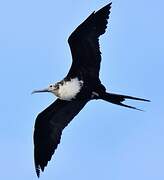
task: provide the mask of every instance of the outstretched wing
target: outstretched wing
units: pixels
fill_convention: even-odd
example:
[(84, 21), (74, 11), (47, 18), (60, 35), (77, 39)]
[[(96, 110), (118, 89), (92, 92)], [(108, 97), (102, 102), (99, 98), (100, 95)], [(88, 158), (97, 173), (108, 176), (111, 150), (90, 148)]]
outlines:
[(97, 12), (93, 12), (82, 24), (78, 26), (75, 30), (70, 36), (68, 40), (70, 47), (72, 55), (73, 62), (69, 72), (67, 76), (68, 77), (76, 76), (77, 73), (78, 75), (79, 70), (83, 71), (83, 70), (88, 73), (87, 77), (90, 77), (94, 79), (99, 77), (99, 73), (101, 58), (101, 54), (99, 46), (99, 36), (105, 33), (105, 32), (107, 25), (107, 21), (109, 17), (111, 6), (112, 3), (110, 3), (98, 11)]
[(85, 105), (88, 101), (89, 100), (77, 100), (77, 99), (70, 101), (66, 101), (58, 99), (37, 116), (35, 124), (34, 135), (34, 156), (36, 172), (38, 177), (39, 177), (40, 173), (40, 168), (43, 172), (46, 165), (47, 166), (48, 161), (50, 161), (52, 156), (53, 155), (55, 150), (60, 142), (62, 131), (68, 124), (80, 111)]

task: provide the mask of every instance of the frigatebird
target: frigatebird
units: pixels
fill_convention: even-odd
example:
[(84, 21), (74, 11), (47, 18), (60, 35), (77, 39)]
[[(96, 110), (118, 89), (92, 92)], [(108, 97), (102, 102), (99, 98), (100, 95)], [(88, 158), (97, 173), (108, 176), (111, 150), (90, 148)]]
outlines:
[(40, 170), (44, 172), (44, 169), (47, 165), (55, 151), (60, 141), (63, 129), (67, 126), (72, 119), (78, 114), (87, 103), (91, 100), (99, 99), (107, 101), (111, 103), (133, 109), (140, 110), (136, 108), (122, 103), (124, 100), (128, 99), (144, 101), (150, 101), (145, 99), (124, 95), (117, 94), (111, 93), (106, 92), (106, 89), (100, 80), (99, 75), (101, 59), (101, 54), (99, 46), (99, 37), (104, 34), (106, 30), (112, 2), (105, 6), (96, 12), (94, 11), (83, 23), (78, 26), (68, 39), (68, 42), (71, 50), (72, 56), (72, 64), (70, 69), (68, 73), (64, 79), (59, 82), (51, 85), (46, 89), (34, 91), (33, 93), (46, 92), (51, 92), (59, 98), (37, 116), (34, 129), (34, 155), (35, 167), (38, 178), (40, 176)]

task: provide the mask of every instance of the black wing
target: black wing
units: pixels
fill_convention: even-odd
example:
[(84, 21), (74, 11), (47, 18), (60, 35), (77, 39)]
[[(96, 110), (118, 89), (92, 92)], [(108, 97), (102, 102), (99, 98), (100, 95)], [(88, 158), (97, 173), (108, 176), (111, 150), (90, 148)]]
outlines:
[(39, 177), (40, 173), (40, 168), (43, 172), (46, 165), (47, 166), (48, 161), (50, 161), (53, 154), (55, 150), (60, 142), (62, 131), (68, 124), (80, 111), (85, 105), (88, 101), (89, 100), (78, 100), (76, 99), (72, 101), (65, 101), (58, 99), (37, 116), (35, 124), (34, 135), (34, 156), (36, 172), (38, 177)]
[(77, 75), (80, 70), (87, 72), (87, 78), (90, 77), (94, 79), (100, 78), (99, 77), (99, 73), (101, 58), (101, 53), (99, 47), (99, 36), (105, 33), (105, 32), (107, 25), (107, 21), (109, 17), (111, 6), (112, 3), (110, 3), (98, 11), (97, 12), (93, 12), (82, 24), (77, 27), (75, 31), (71, 34), (68, 40), (70, 47), (72, 55), (73, 62), (67, 77), (72, 77)]

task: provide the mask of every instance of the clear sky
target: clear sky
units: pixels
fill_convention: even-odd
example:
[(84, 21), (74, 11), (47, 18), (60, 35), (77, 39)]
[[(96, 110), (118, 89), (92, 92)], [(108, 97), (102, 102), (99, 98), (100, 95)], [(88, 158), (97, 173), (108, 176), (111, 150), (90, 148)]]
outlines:
[[(146, 98), (153, 101), (150, 103), (134, 102), (130, 101), (126, 102), (145, 110), (145, 112), (141, 112), (120, 107), (101, 101), (93, 101), (88, 104), (63, 132), (62, 141), (47, 168), (40, 178), (42, 180), (52, 179), (57, 180), (101, 180), (152, 180), (156, 179), (160, 180), (164, 180), (164, 107), (163, 103), (164, 99), (164, 69), (164, 13), (163, 9), (164, 5), (164, 0), (114, 0), (111, 14), (106, 34), (102, 36), (100, 41), (102, 54), (101, 75), (102, 82), (106, 85), (107, 89), (112, 92), (126, 94)], [(37, 114), (54, 101), (55, 97), (50, 94), (43, 94), (31, 95), (32, 90), (47, 87), (47, 85), (62, 79), (66, 75), (71, 63), (71, 57), (67, 39), (69, 35), (93, 10), (97, 10), (110, 2), (106, 0), (79, 1), (75, 0), (60, 1), (48, 0), (45, 1), (41, 0), (6, 0), (0, 2), (0, 81), (1, 85), (0, 102), (1, 114), (0, 137), (0, 179), (7, 180), (33, 180), (37, 179), (34, 169), (33, 158), (33, 139), (32, 141), (34, 123)]]

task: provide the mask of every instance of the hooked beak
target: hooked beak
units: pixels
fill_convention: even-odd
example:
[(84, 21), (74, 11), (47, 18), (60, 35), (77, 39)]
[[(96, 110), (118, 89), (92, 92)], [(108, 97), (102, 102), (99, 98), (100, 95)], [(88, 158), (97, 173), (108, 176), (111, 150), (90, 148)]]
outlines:
[(47, 89), (49, 88), (44, 88), (46, 89), (39, 90), (35, 90), (30, 94), (38, 93), (47, 92), (51, 92)]

